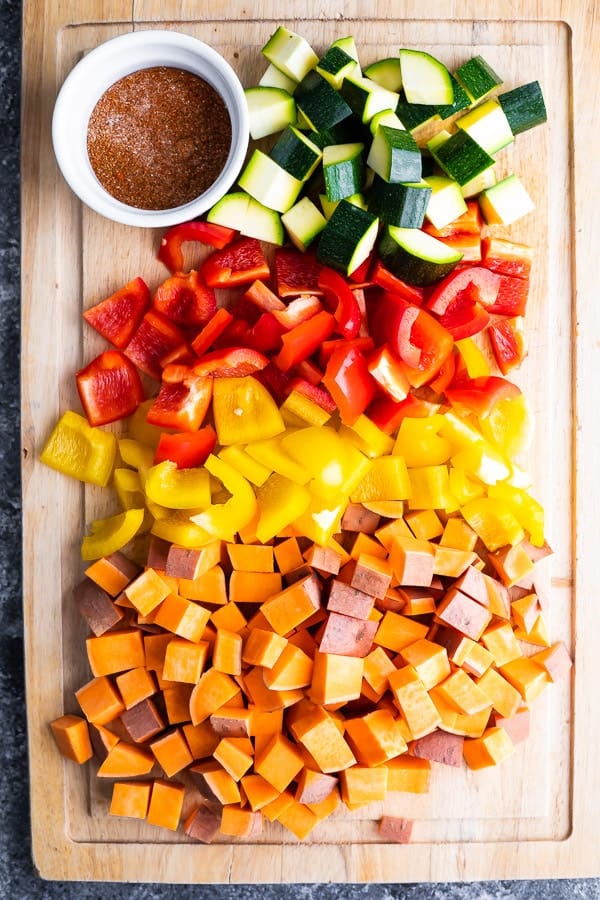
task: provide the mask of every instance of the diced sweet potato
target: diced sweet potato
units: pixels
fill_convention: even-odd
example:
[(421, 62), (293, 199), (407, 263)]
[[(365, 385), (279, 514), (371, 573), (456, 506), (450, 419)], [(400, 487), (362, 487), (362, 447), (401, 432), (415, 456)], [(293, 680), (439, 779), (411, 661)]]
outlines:
[(215, 808), (204, 805), (200, 805), (191, 812), (186, 819), (184, 825), (184, 831), (187, 836), (204, 844), (210, 844), (219, 833), (221, 821), (221, 811)]
[(136, 743), (140, 743), (145, 742), (164, 729), (165, 724), (154, 702), (150, 699), (146, 698), (123, 712), (121, 716), (121, 721), (132, 740)]
[(359, 503), (349, 503), (346, 508), (342, 517), (341, 525), (342, 531), (356, 532), (366, 534), (374, 534), (379, 526), (380, 520), (380, 516)]
[(459, 632), (476, 641), (480, 638), (491, 619), (491, 614), (488, 609), (457, 588), (450, 588), (436, 611), (436, 617), (443, 623), (451, 626)]
[(346, 656), (361, 657), (366, 657), (371, 649), (374, 637), (379, 624), (375, 621), (359, 619), (331, 611), (325, 626), (319, 647), (320, 653), (328, 653)]
[(85, 571), (85, 575), (108, 593), (111, 597), (115, 597), (123, 591), (126, 587), (140, 572), (139, 566), (119, 551), (116, 552), (93, 562)]
[(90, 629), (95, 636), (100, 636), (118, 624), (123, 618), (123, 610), (113, 603), (110, 595), (101, 587), (86, 576), (75, 588), (73, 594), (75, 602), (80, 613), (86, 621)]
[(395, 536), (392, 542), (389, 554), (390, 564), (398, 583), (402, 585), (421, 586), (430, 586), (433, 577), (435, 556), (433, 545), (428, 541), (412, 537)]
[(339, 579), (360, 590), (377, 598), (383, 597), (390, 585), (392, 574), (390, 567), (385, 560), (366, 554), (360, 554), (358, 559), (352, 559), (340, 570)]
[(59, 750), (63, 756), (80, 764), (84, 763), (92, 757), (93, 753), (88, 724), (85, 719), (79, 716), (67, 714), (60, 717), (51, 722), (51, 730)]
[(394, 843), (410, 843), (414, 821), (400, 817), (396, 817), (388, 815), (383, 815), (379, 821), (378, 830), (380, 836), (387, 841)]
[(367, 619), (373, 607), (374, 601), (373, 595), (368, 594), (338, 579), (334, 579), (330, 583), (327, 605), (328, 612), (336, 612), (359, 619)]
[(411, 746), (411, 754), (418, 758), (456, 767), (461, 767), (463, 762), (463, 751), (464, 737), (446, 732), (439, 729), (415, 741)]

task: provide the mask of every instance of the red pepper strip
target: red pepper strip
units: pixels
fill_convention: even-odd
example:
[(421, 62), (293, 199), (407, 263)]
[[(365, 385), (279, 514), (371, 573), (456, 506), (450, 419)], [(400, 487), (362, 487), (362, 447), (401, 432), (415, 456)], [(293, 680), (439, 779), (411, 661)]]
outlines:
[(418, 306), (422, 305), (424, 296), (423, 289), (406, 283), (385, 268), (379, 259), (377, 259), (374, 266), (372, 274), (372, 282), (385, 290), (398, 294), (406, 300)]
[(270, 272), (268, 264), (259, 241), (254, 238), (242, 237), (220, 250), (215, 251), (205, 259), (201, 266), (200, 271), (207, 284), (212, 287), (225, 287), (251, 283), (257, 279), (268, 279)]
[(189, 468), (202, 466), (216, 445), (217, 436), (213, 427), (209, 424), (194, 432), (161, 433), (154, 458), (154, 465), (168, 459), (175, 462), (178, 468)]
[(94, 329), (117, 348), (122, 349), (127, 345), (145, 313), (150, 305), (151, 298), (148, 286), (141, 277), (137, 277), (105, 299), (85, 311), (82, 316)]
[(134, 364), (119, 350), (109, 350), (100, 354), (85, 367), (76, 373), (76, 386), (85, 414), (90, 425), (95, 426), (104, 425), (131, 415), (145, 398), (143, 386), (138, 372)]
[(325, 367), (334, 352), (341, 347), (354, 347), (366, 355), (372, 352), (375, 348), (375, 344), (372, 337), (367, 336), (365, 337), (358, 337), (351, 340), (335, 339), (324, 341), (321, 346), (319, 353), (319, 365)]
[(467, 299), (471, 302), (478, 301), (487, 309), (495, 302), (500, 288), (500, 277), (494, 273), (480, 266), (472, 266), (458, 271), (454, 271), (437, 283), (427, 299), (426, 308), (430, 311), (441, 317), (452, 311), (461, 302), (461, 294), (466, 291), (470, 292)]
[(456, 363), (457, 353), (455, 349), (452, 354), (450, 354), (442, 365), (437, 376), (429, 383), (429, 387), (437, 394), (443, 394), (448, 386), (452, 381), (456, 372)]
[(153, 298), (153, 307), (177, 324), (186, 327), (195, 328), (204, 325), (215, 313), (217, 306), (214, 290), (206, 284), (197, 271), (193, 270), (186, 274), (180, 273), (172, 276), (159, 285)]
[(271, 362), (265, 368), (257, 372), (254, 377), (264, 386), (279, 405), (283, 403), (288, 395), (290, 390), (289, 386), (291, 381), (290, 376)]
[(262, 310), (269, 312), (276, 310), (286, 310), (286, 305), (263, 281), (256, 279), (245, 292), (244, 297), (257, 305)]
[(247, 346), (262, 353), (269, 353), (278, 352), (281, 348), (281, 339), (284, 329), (275, 317), (275, 313), (265, 312), (260, 317), (256, 323), (249, 330), (246, 339)]
[(158, 380), (161, 378), (161, 365), (160, 361), (176, 348), (186, 344), (186, 338), (183, 331), (163, 315), (155, 310), (150, 309), (145, 314), (124, 351), (127, 357), (145, 373)]
[(368, 369), (380, 388), (395, 402), (400, 402), (406, 398), (410, 390), (410, 386), (400, 359), (392, 353), (388, 346), (384, 345), (376, 350), (374, 354), (368, 357)]
[(170, 365), (176, 364), (186, 366), (191, 366), (196, 360), (197, 356), (195, 355), (187, 344), (181, 344), (170, 351), (163, 357), (160, 360), (160, 364), (163, 369)]
[(182, 248), (183, 243), (194, 241), (221, 249), (231, 242), (237, 233), (234, 229), (219, 225), (202, 221), (191, 221), (176, 225), (169, 229), (162, 238), (157, 258), (164, 263), (172, 274), (182, 271), (184, 264)]
[(249, 331), (251, 326), (246, 320), (234, 318), (218, 337), (214, 340), (213, 344), (214, 350), (235, 347), (244, 346), (247, 340)]
[(324, 266), (321, 270), (318, 280), (318, 287), (323, 292), (326, 304), (333, 313), (337, 324), (337, 331), (345, 338), (351, 340), (358, 335), (362, 320), (360, 308), (350, 287), (341, 275), (332, 269)]
[(282, 371), (287, 372), (299, 363), (311, 356), (331, 334), (335, 328), (335, 319), (329, 312), (322, 311), (289, 331), (282, 334), (282, 349), (273, 361)]
[(460, 340), (474, 335), (481, 331), (489, 324), (490, 316), (486, 309), (477, 301), (478, 292), (470, 285), (461, 291), (445, 313), (439, 317), (439, 321), (450, 333), (455, 340)]
[(299, 377), (307, 381), (311, 384), (316, 386), (320, 384), (322, 380), (323, 373), (319, 367), (311, 360), (307, 359), (302, 361), (295, 366), (295, 371)]
[(368, 407), (366, 414), (381, 430), (388, 434), (392, 434), (398, 429), (404, 417), (427, 417), (438, 411), (439, 405), (416, 397), (410, 393), (405, 400), (397, 402), (386, 396), (380, 396)]
[(529, 278), (499, 274), (500, 282), (500, 288), (495, 302), (487, 309), (491, 314), (504, 315), (512, 317), (524, 315), (526, 308), (529, 292)]
[(280, 298), (307, 293), (311, 294), (320, 293), (318, 286), (318, 279), (321, 266), (312, 253), (303, 253), (295, 249), (283, 248), (275, 249), (274, 262), (276, 290)]
[(422, 225), (422, 230), (437, 238), (451, 237), (458, 234), (469, 234), (480, 235), (483, 224), (482, 216), (478, 202), (471, 200), (466, 203), (467, 209), (463, 214), (444, 227), (440, 229), (435, 228), (432, 224), (427, 221)]
[(479, 417), (483, 417), (489, 414), (493, 407), (500, 399), (517, 396), (522, 392), (515, 384), (500, 376), (491, 375), (472, 379), (461, 377), (459, 384), (454, 383), (446, 389), (445, 394), (447, 400), (455, 408), (461, 412), (472, 413)]
[(320, 385), (315, 385), (308, 381), (302, 378), (295, 378), (289, 383), (288, 393), (295, 391), (301, 394), (315, 403), (328, 413), (333, 414), (336, 409), (336, 404), (328, 390)]
[(176, 367), (182, 369), (180, 381), (163, 381), (158, 394), (148, 411), (146, 418), (148, 423), (161, 427), (174, 428), (180, 430), (194, 432), (199, 429), (211, 404), (213, 378), (197, 375), (192, 370), (185, 367)]
[(302, 295), (291, 300), (285, 308), (281, 311), (273, 309), (272, 314), (284, 330), (288, 330), (307, 320), (324, 308), (321, 301), (317, 296), (311, 295)]
[(505, 375), (512, 369), (519, 366), (525, 357), (525, 344), (522, 317), (500, 319), (490, 325), (488, 333), (495, 360), (502, 373)]
[(361, 323), (358, 335), (360, 337), (365, 337), (369, 335), (366, 298), (364, 288), (360, 287), (353, 287), (352, 292), (360, 311)]
[(365, 410), (371, 402), (375, 394), (376, 384), (369, 372), (366, 359), (360, 351), (354, 347), (346, 347), (342, 346), (336, 349), (329, 360), (323, 379), (323, 383), (330, 393), (338, 408), (342, 422), (351, 426)]
[(196, 375), (203, 376), (226, 377), (239, 377), (251, 375), (267, 366), (269, 362), (268, 358), (258, 351), (246, 346), (220, 349), (206, 354), (193, 365), (193, 371)]
[(193, 340), (191, 344), (192, 350), (200, 357), (216, 340), (233, 320), (231, 313), (223, 307), (220, 307)]
[(462, 254), (462, 263), (475, 263), (480, 264), (482, 259), (481, 242), (479, 234), (457, 234), (447, 237), (439, 238), (439, 240), (449, 247)]
[(486, 237), (481, 242), (483, 265), (491, 270), (503, 275), (521, 278), (529, 278), (534, 251), (527, 245), (511, 242), (500, 238)]

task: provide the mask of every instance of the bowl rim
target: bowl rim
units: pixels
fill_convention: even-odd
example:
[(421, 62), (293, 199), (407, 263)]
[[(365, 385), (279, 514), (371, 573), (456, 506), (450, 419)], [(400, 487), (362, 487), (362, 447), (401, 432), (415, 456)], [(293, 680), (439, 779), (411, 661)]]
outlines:
[[(168, 226), (195, 218), (205, 212), (227, 192), (238, 176), (244, 161), (249, 141), (249, 116), (243, 86), (233, 68), (215, 48), (191, 35), (174, 30), (158, 29), (141, 29), (117, 36), (97, 45), (78, 61), (63, 81), (56, 99), (52, 117), (52, 143), (57, 164), (66, 182), (83, 203), (105, 217), (122, 224), (151, 228)], [(89, 116), (99, 98), (112, 84), (134, 71), (160, 65), (171, 66), (193, 72), (203, 78), (217, 90), (227, 106), (232, 126), (232, 138), (229, 156), (218, 178), (205, 192), (182, 206), (161, 210), (146, 210), (130, 206), (116, 199), (101, 185), (92, 168), (87, 153), (86, 139)]]

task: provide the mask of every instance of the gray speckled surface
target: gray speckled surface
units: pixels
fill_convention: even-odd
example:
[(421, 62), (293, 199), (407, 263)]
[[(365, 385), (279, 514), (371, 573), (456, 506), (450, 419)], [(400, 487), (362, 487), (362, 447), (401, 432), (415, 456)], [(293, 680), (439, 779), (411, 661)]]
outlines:
[(177, 898), (181, 900), (231, 900), (242, 897), (252, 900), (291, 897), (303, 900), (319, 896), (319, 900), (397, 900), (528, 900), (593, 900), (600, 897), (600, 879), (523, 882), (495, 882), (441, 885), (374, 885), (211, 886), (125, 885), (47, 883), (38, 878), (30, 861), (26, 733), (23, 698), (24, 694), (22, 656), (23, 650), (21, 600), (19, 389), (19, 303), (20, 273), (19, 242), (19, 95), (21, 4), (18, 0), (0, 0), (0, 289), (0, 485), (0, 593), (0, 720), (2, 727), (0, 751), (0, 897), (15, 900), (49, 900), (53, 898), (76, 898), (80, 900)]

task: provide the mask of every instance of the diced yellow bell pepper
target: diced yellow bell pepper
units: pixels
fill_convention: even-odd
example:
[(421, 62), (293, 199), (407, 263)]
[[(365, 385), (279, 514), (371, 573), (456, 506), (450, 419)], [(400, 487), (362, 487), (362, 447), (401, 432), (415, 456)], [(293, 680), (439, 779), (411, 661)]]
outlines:
[(287, 425), (291, 425), (297, 427), (302, 427), (307, 425), (313, 425), (317, 426), (324, 425), (329, 421), (332, 415), (325, 410), (315, 402), (298, 391), (292, 390), (280, 408), (282, 416)]
[(358, 503), (385, 500), (403, 500), (408, 498), (412, 491), (405, 460), (402, 456), (394, 455), (386, 455), (372, 460), (370, 470), (351, 493), (351, 500)]
[(265, 543), (278, 534), (286, 527), (299, 518), (306, 510), (311, 500), (311, 495), (307, 488), (298, 484), (276, 473), (271, 475), (263, 485), (257, 489), (257, 499), (259, 510), (259, 515), (256, 527), (256, 537), (261, 543)]
[(371, 458), (391, 453), (394, 443), (394, 439), (383, 431), (365, 415), (361, 414), (351, 426), (342, 424), (338, 431), (340, 436), (352, 442), (362, 453)]
[(525, 396), (522, 393), (514, 397), (506, 397), (495, 403), (489, 414), (480, 420), (480, 428), (487, 440), (499, 447), (506, 456), (511, 459), (526, 449), (530, 445), (532, 434), (532, 420)]
[(478, 442), (483, 440), (483, 436), (474, 423), (467, 418), (459, 415), (452, 410), (447, 410), (442, 416), (443, 421), (440, 427), (439, 434), (450, 442), (453, 451), (469, 447)]
[(544, 534), (545, 521), (544, 510), (541, 504), (526, 491), (521, 488), (506, 484), (499, 484), (488, 487), (488, 496), (492, 499), (507, 504), (520, 524), (529, 534), (531, 543), (537, 546), (543, 546), (545, 541)]
[(451, 457), (452, 447), (448, 440), (438, 434), (444, 423), (444, 416), (440, 414), (435, 414), (425, 417), (406, 417), (402, 419), (393, 451), (394, 454), (404, 457), (407, 466), (432, 466), (444, 464)]
[(451, 509), (456, 505), (449, 484), (449, 473), (447, 464), (409, 468), (408, 472), (411, 488), (411, 493), (408, 499), (409, 509)]
[(509, 477), (511, 473), (510, 465), (500, 452), (485, 441), (481, 441), (461, 450), (450, 459), (453, 467), (464, 470), (467, 475), (477, 478), (485, 484), (492, 485)]
[(482, 351), (472, 338), (468, 337), (455, 342), (455, 346), (459, 352), (467, 369), (467, 373), (470, 378), (488, 376), (491, 372), (489, 363)]
[(154, 464), (154, 450), (150, 447), (132, 438), (121, 438), (118, 442), (119, 455), (124, 463), (136, 469), (139, 473), (142, 485), (144, 485), (148, 472)]
[(158, 444), (162, 432), (173, 433), (175, 429), (156, 426), (147, 422), (146, 417), (149, 409), (155, 401), (155, 397), (151, 397), (140, 404), (132, 415), (127, 420), (127, 433), (129, 437), (155, 450)]
[(326, 500), (343, 495), (348, 496), (367, 473), (372, 463), (352, 444), (342, 438), (333, 428), (326, 426), (313, 426), (293, 431), (281, 439), (281, 448), (292, 457), (296, 463), (304, 467), (311, 477), (309, 488), (314, 495)]
[(152, 534), (165, 540), (186, 548), (196, 548), (206, 546), (214, 541), (214, 537), (190, 520), (190, 510), (169, 510), (149, 502), (149, 508), (154, 517), (154, 522), (151, 529)]
[(523, 528), (514, 513), (510, 505), (503, 500), (495, 498), (484, 497), (471, 500), (461, 508), (461, 513), (467, 522), (480, 538), (488, 549), (492, 551), (509, 544), (514, 545), (523, 540), (525, 536)]
[(243, 446), (237, 445), (231, 445), (221, 448), (218, 457), (225, 461), (256, 486), (260, 486), (264, 484), (271, 474), (272, 469), (264, 465), (251, 457), (246, 451)]
[(136, 535), (143, 523), (145, 511), (142, 507), (141, 509), (129, 509), (114, 516), (96, 520), (91, 523), (91, 534), (83, 538), (81, 549), (81, 559), (86, 560), (92, 560), (102, 558), (118, 551)]
[(292, 433), (294, 429), (286, 429), (283, 435), (266, 440), (249, 443), (244, 449), (250, 456), (272, 471), (285, 477), (299, 484), (307, 484), (311, 476), (309, 471), (282, 449), (282, 438)]
[(332, 537), (341, 530), (341, 519), (347, 504), (346, 498), (339, 498), (335, 501), (326, 502), (319, 498), (313, 497), (303, 514), (296, 519), (293, 524), (298, 532), (321, 546), (325, 546)]
[(175, 462), (167, 459), (151, 467), (148, 471), (144, 486), (147, 497), (154, 502), (172, 509), (185, 509), (206, 508), (211, 504), (210, 481), (208, 472), (203, 468), (179, 468)]
[(234, 468), (226, 462), (211, 453), (204, 464), (209, 473), (220, 479), (224, 487), (232, 496), (225, 502), (211, 505), (201, 513), (190, 517), (192, 522), (208, 533), (214, 538), (232, 542), (237, 531), (247, 525), (253, 518), (257, 511), (257, 501), (253, 490), (249, 482)]
[(251, 376), (214, 378), (212, 405), (215, 425), (219, 444), (224, 445), (252, 442), (271, 438), (284, 431), (285, 427), (280, 411), (268, 390), (255, 378)]
[(476, 481), (471, 478), (464, 469), (456, 468), (451, 467), (449, 471), (449, 484), (450, 490), (458, 505), (462, 506), (471, 500), (481, 497), (485, 495), (485, 487), (480, 481)]
[(138, 472), (133, 469), (119, 467), (113, 470), (113, 484), (122, 509), (141, 508), (145, 503), (145, 496), (140, 477)]
[(71, 410), (65, 412), (53, 429), (40, 455), (41, 462), (58, 471), (84, 482), (101, 486), (106, 486), (110, 480), (116, 455), (117, 445), (116, 438), (114, 434), (89, 425), (86, 419)]

